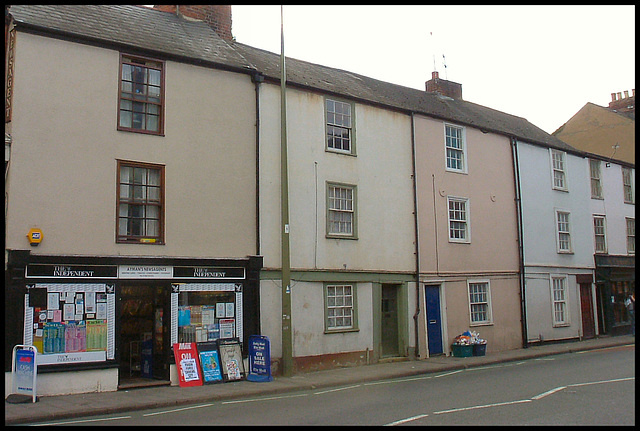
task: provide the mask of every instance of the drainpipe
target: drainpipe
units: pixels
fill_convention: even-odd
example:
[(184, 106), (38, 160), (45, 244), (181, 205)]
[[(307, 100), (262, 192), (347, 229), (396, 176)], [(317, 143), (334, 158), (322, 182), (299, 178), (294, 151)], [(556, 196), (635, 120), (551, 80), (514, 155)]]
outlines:
[(415, 119), (413, 111), (411, 114), (411, 135), (412, 157), (412, 170), (413, 188), (414, 220), (415, 242), (415, 246), (416, 284), (416, 310), (413, 317), (415, 328), (415, 355), (418, 359), (420, 355), (419, 346), (419, 328), (418, 317), (420, 313), (420, 269), (419, 246), (419, 233), (418, 228), (419, 224), (418, 217), (417, 192), (416, 163), (415, 129)]
[(528, 340), (526, 312), (526, 292), (524, 256), (523, 228), (522, 213), (521, 191), (519, 162), (517, 146), (517, 139), (514, 137), (510, 137), (514, 175), (515, 198), (517, 219), (518, 240), (519, 262), (519, 277), (520, 291), (521, 313), (521, 327), (523, 342), (523, 348), (528, 348)]
[(261, 256), (260, 227), (260, 179), (259, 177), (260, 159), (259, 155), (260, 151), (260, 85), (264, 81), (264, 77), (260, 72), (255, 72), (251, 77), (255, 87), (255, 126), (256, 130), (255, 139), (256, 174), (255, 184), (256, 184), (255, 190), (256, 196), (255, 195), (256, 213), (256, 255)]

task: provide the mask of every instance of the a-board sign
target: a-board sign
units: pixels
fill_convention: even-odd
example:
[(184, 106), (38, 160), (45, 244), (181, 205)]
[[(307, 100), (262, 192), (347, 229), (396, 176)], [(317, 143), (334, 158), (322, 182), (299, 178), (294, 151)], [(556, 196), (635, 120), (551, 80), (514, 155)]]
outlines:
[(174, 343), (173, 346), (175, 360), (178, 371), (180, 388), (181, 387), (199, 386), (203, 384), (198, 352), (196, 347), (196, 343)]
[(202, 375), (204, 384), (222, 382), (223, 378), (220, 364), (220, 360), (217, 343), (216, 341), (205, 342), (197, 343), (197, 347), (202, 371)]
[(242, 356), (240, 342), (237, 338), (233, 339), (222, 339), (218, 340), (218, 347), (220, 355), (221, 368), (224, 382), (244, 379), (245, 375), (244, 366)]
[(253, 335), (249, 337), (248, 347), (249, 371), (247, 376), (247, 380), (257, 382), (268, 382), (273, 380), (271, 374), (270, 342), (267, 336), (263, 336)]
[(37, 375), (37, 351), (35, 347), (30, 345), (17, 345), (13, 347), (12, 362), (12, 392), (7, 399), (8, 402), (24, 402), (31, 398), (34, 404), (37, 400), (37, 391), (36, 387)]

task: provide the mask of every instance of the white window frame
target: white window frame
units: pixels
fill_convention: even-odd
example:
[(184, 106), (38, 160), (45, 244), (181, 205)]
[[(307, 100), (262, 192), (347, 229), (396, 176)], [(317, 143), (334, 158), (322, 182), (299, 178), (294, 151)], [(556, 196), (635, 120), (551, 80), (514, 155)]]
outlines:
[[(333, 182), (327, 182), (326, 189), (326, 238), (357, 239), (357, 188), (355, 185)], [(347, 232), (334, 231), (333, 226), (337, 216), (341, 218), (347, 217), (351, 219), (338, 221), (344, 223), (350, 223), (351, 231)], [(351, 191), (351, 199), (343, 200), (345, 199), (335, 197), (335, 189), (346, 189)], [(332, 199), (335, 203), (336, 198), (347, 206), (340, 205), (340, 207), (332, 206)], [(334, 191), (334, 196), (330, 196), (332, 188)]]
[(635, 204), (635, 196), (633, 184), (634, 184), (633, 175), (633, 169), (626, 167), (622, 167), (621, 169), (623, 189), (623, 195), (624, 203), (631, 204)]
[[(549, 149), (551, 170), (551, 179), (552, 189), (557, 190), (564, 191), (568, 191), (567, 170), (567, 153), (562, 151), (553, 149)], [(556, 184), (556, 178), (560, 178), (562, 183), (563, 184)], [(559, 156), (559, 158), (553, 157), (555, 156)]]
[[(573, 253), (572, 245), (571, 222), (571, 214), (568, 210), (556, 209), (555, 212), (555, 225), (556, 237), (557, 253), (563, 254), (568, 253)], [(567, 215), (567, 220), (560, 220), (561, 215)], [(564, 247), (563, 244), (564, 242), (568, 242), (568, 247)], [(566, 241), (562, 239), (566, 237)]]
[[(326, 151), (349, 155), (355, 155), (355, 103), (335, 98), (326, 97), (324, 103), (325, 125), (325, 147)], [(345, 141), (348, 143), (348, 148), (338, 148), (329, 145), (330, 137), (334, 135), (331, 133), (339, 130), (346, 132), (348, 136)], [(349, 113), (337, 112), (336, 106), (349, 107)], [(334, 105), (334, 110), (330, 112), (329, 107), (330, 103)], [(342, 120), (348, 120), (346, 122)]]
[[(607, 253), (608, 248), (607, 244), (606, 223), (606, 218), (604, 215), (594, 214), (593, 217), (594, 246), (594, 252), (600, 254)], [(599, 244), (602, 246), (599, 248)]]
[(601, 170), (601, 160), (589, 159), (590, 180), (591, 198), (594, 199), (603, 199), (602, 179)]
[[(492, 313), (490, 280), (486, 279), (469, 279), (467, 282), (467, 287), (469, 311), (469, 318), (470, 326), (474, 326), (493, 325)], [(474, 321), (474, 314), (478, 314), (480, 312), (474, 311), (474, 306), (485, 306), (487, 309), (480, 313), (485, 313), (485, 319)], [(477, 296), (483, 293), (474, 290), (476, 286), (484, 286), (484, 293), (485, 297), (484, 300)]]
[[(470, 228), (470, 202), (468, 198), (459, 197), (453, 196), (447, 196), (447, 202), (448, 232), (449, 242), (456, 243), (471, 243)], [(465, 219), (459, 218), (452, 218), (451, 213), (450, 206), (452, 202), (463, 203), (464, 205), (464, 213)], [(465, 231), (465, 238), (455, 238), (451, 236), (452, 230), (452, 223), (464, 223)]]
[(550, 275), (550, 280), (551, 308), (553, 327), (559, 327), (570, 326), (569, 301), (569, 296), (568, 275)]
[(635, 255), (635, 218), (625, 217), (626, 224), (626, 228), (627, 248), (627, 253), (631, 255)]
[[(354, 283), (345, 283), (339, 282), (337, 283), (325, 283), (324, 288), (325, 329), (325, 333), (358, 331), (357, 318), (357, 285)], [(343, 320), (342, 325), (337, 324), (338, 319), (346, 319), (350, 319), (351, 325), (345, 325)], [(344, 294), (344, 288), (350, 288), (350, 293)], [(337, 293), (338, 288), (342, 288), (342, 295)], [(332, 289), (335, 289), (335, 294), (331, 295)], [(331, 322), (335, 320), (336, 324)]]
[[(467, 164), (467, 156), (466, 133), (466, 128), (464, 127), (449, 123), (444, 123), (445, 164), (446, 171), (460, 173), (468, 173)], [(460, 148), (448, 145), (447, 128), (455, 129), (460, 132), (460, 138), (461, 143)], [(450, 150), (461, 154), (460, 161), (462, 165), (462, 168), (453, 167), (449, 166), (449, 158), (448, 154)]]

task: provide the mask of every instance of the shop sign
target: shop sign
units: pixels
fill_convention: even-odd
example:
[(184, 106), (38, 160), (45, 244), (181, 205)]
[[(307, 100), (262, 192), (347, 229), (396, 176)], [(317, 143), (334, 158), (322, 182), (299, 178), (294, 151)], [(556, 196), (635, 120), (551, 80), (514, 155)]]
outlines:
[(118, 265), (118, 274), (119, 278), (130, 279), (168, 279), (173, 278), (173, 267), (169, 266), (141, 265)]
[(271, 375), (270, 342), (267, 336), (263, 336), (253, 335), (249, 337), (249, 343), (248, 347), (249, 351), (249, 373), (247, 377), (247, 380), (255, 382), (268, 382), (273, 380)]
[(196, 346), (196, 343), (174, 343), (173, 346), (175, 362), (178, 369), (179, 381), (179, 386), (182, 387), (199, 386), (203, 384), (200, 368), (199, 357)]
[(37, 355), (35, 346), (25, 345), (16, 345), (13, 350), (12, 379), (12, 393), (23, 395), (31, 396), (35, 404), (36, 401), (36, 390), (37, 368), (36, 357)]
[(219, 339), (218, 344), (223, 378), (225, 382), (239, 380), (245, 377), (244, 364), (242, 357), (240, 343), (238, 339)]
[(116, 265), (108, 266), (70, 265), (54, 264), (31, 264), (27, 266), (26, 273), (26, 278), (85, 278), (93, 279), (102, 278), (117, 278), (117, 269)]
[(176, 266), (174, 269), (174, 278), (195, 279), (215, 279), (219, 280), (238, 279), (245, 279), (245, 268), (241, 267), (190, 267)]

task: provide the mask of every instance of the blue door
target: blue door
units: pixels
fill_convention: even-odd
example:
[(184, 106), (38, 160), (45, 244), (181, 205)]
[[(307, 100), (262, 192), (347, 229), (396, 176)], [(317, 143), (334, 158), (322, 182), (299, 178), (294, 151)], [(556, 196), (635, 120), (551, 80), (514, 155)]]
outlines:
[(427, 317), (427, 334), (429, 355), (443, 354), (442, 331), (441, 322), (439, 285), (425, 285), (426, 319)]

